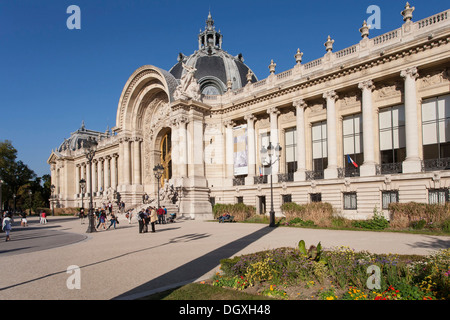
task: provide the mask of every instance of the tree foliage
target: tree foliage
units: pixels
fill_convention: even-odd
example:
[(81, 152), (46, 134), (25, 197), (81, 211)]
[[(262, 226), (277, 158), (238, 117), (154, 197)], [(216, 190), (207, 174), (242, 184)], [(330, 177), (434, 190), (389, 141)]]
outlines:
[[(23, 210), (31, 208), (35, 209), (39, 207), (48, 206), (48, 200), (50, 197), (50, 175), (45, 175), (42, 177), (38, 177), (35, 172), (20, 160), (17, 160), (17, 151), (9, 140), (0, 141), (0, 177), (3, 181), (1, 189), (2, 195), (3, 209), (13, 209), (15, 204), (17, 210)], [(29, 193), (31, 190), (31, 197)]]

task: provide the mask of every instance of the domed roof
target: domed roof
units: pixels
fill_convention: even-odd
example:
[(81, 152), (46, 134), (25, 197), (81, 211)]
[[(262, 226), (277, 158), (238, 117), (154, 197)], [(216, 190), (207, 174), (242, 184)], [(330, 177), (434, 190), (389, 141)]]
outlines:
[(199, 84), (202, 94), (219, 95), (227, 91), (228, 85), (233, 89), (237, 89), (243, 87), (247, 82), (247, 75), (250, 71), (252, 75), (251, 82), (258, 82), (257, 78), (247, 65), (244, 64), (244, 60), (241, 54), (233, 56), (222, 49), (222, 33), (215, 31), (214, 22), (209, 12), (205, 30), (199, 34), (198, 39), (199, 45), (199, 49), (189, 56), (180, 53), (178, 57), (178, 63), (171, 68), (170, 72), (175, 78), (179, 80), (185, 71), (182, 65), (183, 63), (196, 69), (195, 77)]
[(65, 139), (63, 143), (58, 147), (56, 151), (61, 152), (67, 150), (74, 151), (81, 148), (85, 146), (87, 141), (91, 138), (98, 140), (102, 139), (111, 135), (109, 129), (104, 133), (92, 130), (86, 129), (83, 120), (81, 127), (76, 131), (72, 133), (69, 139)]

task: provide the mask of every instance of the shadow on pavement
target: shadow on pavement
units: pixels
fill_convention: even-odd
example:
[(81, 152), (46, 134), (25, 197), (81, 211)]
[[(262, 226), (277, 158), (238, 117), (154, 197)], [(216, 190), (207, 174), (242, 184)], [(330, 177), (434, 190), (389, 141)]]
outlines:
[[(217, 266), (220, 260), (225, 258), (229, 258), (249, 245), (273, 231), (275, 228), (266, 227), (227, 244), (185, 264), (161, 276), (118, 296), (112, 299), (134, 299), (144, 296), (152, 290), (176, 285), (178, 283), (186, 282), (186, 280), (193, 281), (199, 278)], [(172, 239), (170, 243), (191, 241), (210, 236), (206, 234), (189, 234)]]

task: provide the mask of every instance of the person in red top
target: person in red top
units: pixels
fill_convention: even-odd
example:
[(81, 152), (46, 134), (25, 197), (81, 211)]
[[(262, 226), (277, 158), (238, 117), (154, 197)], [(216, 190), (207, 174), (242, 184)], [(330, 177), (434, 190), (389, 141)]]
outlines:
[(45, 211), (42, 211), (40, 217), (40, 223), (42, 224), (46, 224), (47, 222), (46, 215)]
[(157, 211), (158, 219), (158, 223), (160, 224), (164, 223), (164, 217), (165, 219), (164, 215), (165, 211), (160, 206)]

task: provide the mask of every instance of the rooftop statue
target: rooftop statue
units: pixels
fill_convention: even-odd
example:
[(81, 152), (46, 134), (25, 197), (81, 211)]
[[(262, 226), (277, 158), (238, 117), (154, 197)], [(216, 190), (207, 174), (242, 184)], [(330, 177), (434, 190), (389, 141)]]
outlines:
[(197, 81), (194, 77), (195, 73), (197, 69), (194, 67), (189, 66), (182, 62), (182, 67), (186, 72), (182, 76), (180, 80), (180, 85), (178, 85), (174, 94), (174, 99), (176, 100), (183, 99), (188, 100), (193, 99), (191, 100), (201, 101), (200, 87)]

